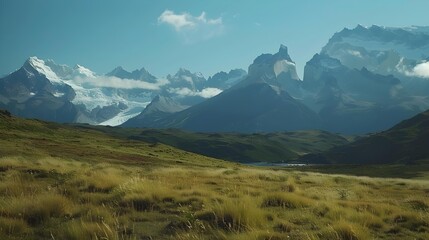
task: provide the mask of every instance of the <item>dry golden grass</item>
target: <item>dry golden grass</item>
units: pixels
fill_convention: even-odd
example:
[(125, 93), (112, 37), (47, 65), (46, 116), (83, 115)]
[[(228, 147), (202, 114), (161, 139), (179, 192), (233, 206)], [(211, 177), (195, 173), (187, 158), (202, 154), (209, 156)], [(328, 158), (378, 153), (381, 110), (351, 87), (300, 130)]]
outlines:
[(178, 165), (151, 167), (114, 163), (85, 163), (57, 158), (35, 159), (26, 161), (20, 158), (2, 158), (0, 162), (0, 239), (30, 239), (51, 238), (58, 239), (138, 239), (142, 238), (165, 239), (375, 239), (379, 238), (398, 239), (427, 239), (429, 230), (428, 192), (427, 182), (419, 180), (378, 179), (363, 177), (335, 176), (283, 170), (275, 170), (238, 166), (182, 166)]
[(186, 152), (161, 144), (150, 144), (114, 138), (93, 130), (19, 119), (12, 119), (0, 125), (1, 136), (0, 143), (0, 239), (238, 239), (272, 240), (282, 239), (429, 239), (429, 181), (423, 180), (386, 179), (302, 172), (288, 169), (256, 168), (217, 160)]

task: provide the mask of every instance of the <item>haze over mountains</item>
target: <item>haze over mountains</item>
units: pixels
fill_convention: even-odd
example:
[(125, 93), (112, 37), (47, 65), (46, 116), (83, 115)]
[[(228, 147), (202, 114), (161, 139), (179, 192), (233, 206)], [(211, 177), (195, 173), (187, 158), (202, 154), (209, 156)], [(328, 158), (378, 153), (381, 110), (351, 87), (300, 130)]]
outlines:
[(207, 79), (200, 74), (181, 69), (175, 74), (162, 78), (153, 77), (145, 68), (129, 72), (119, 66), (103, 77), (79, 65), (73, 68), (56, 64), (52, 60), (44, 61), (35, 57), (29, 58), (22, 68), (0, 80), (0, 107), (20, 116), (60, 122), (74, 122), (132, 127), (175, 128), (205, 132), (269, 132), (289, 130), (318, 129), (350, 134), (373, 132), (388, 129), (397, 123), (429, 108), (429, 31), (429, 27), (389, 28), (376, 26), (364, 27), (360, 25), (353, 29), (345, 29), (334, 34), (325, 46), (307, 62), (302, 81), (298, 76), (293, 58), (289, 55), (287, 47), (282, 45), (276, 54), (262, 54), (249, 66), (248, 74), (243, 70), (233, 70), (219, 73)]

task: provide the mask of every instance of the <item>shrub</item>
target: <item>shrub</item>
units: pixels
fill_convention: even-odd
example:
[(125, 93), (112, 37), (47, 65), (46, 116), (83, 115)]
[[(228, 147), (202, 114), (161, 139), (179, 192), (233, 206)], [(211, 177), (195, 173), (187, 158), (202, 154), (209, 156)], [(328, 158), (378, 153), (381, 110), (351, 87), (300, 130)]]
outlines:
[(230, 232), (240, 232), (249, 230), (259, 226), (263, 222), (265, 218), (263, 213), (257, 206), (253, 200), (249, 198), (244, 197), (238, 200), (234, 199), (233, 200), (229, 199), (226, 200), (222, 203), (217, 203), (213, 210), (213, 211), (200, 214), (196, 217), (199, 219), (210, 223), (213, 227), (217, 227)]
[(274, 230), (278, 232), (284, 233), (291, 232), (294, 228), (292, 224), (287, 222), (282, 222), (275, 225)]
[(294, 208), (307, 207), (311, 205), (311, 200), (307, 198), (295, 194), (279, 193), (272, 193), (265, 197), (262, 203), (262, 207), (275, 207), (290, 208)]
[(17, 218), (22, 218), (30, 225), (37, 225), (44, 222), (48, 220), (52, 217), (60, 217), (68, 215), (71, 215), (72, 203), (66, 198), (60, 195), (52, 194), (46, 194), (48, 195), (37, 196), (33, 198), (12, 198), (5, 201), (4, 203), (6, 207), (1, 209), (2, 213), (7, 216)]
[(61, 231), (57, 233), (53, 233), (52, 236), (56, 239), (68, 239), (72, 240), (91, 239), (119, 239), (116, 232), (112, 230), (110, 226), (105, 223), (91, 223), (80, 221), (73, 220), (69, 222), (64, 226), (62, 227)]
[(393, 222), (404, 228), (417, 232), (424, 232), (429, 231), (429, 223), (426, 218), (426, 220), (420, 215), (416, 213), (403, 213), (405, 214), (395, 215), (393, 218)]
[(338, 240), (355, 240), (368, 239), (370, 238), (366, 232), (358, 226), (344, 221), (340, 221), (335, 223), (331, 226), (329, 230), (322, 233), (321, 239)]
[(330, 210), (330, 208), (325, 204), (321, 204), (314, 207), (312, 212), (318, 217), (325, 217), (325, 216)]
[(123, 200), (123, 205), (130, 207), (136, 210), (137, 211), (151, 211), (155, 210), (159, 208), (157, 204), (151, 198), (147, 197), (148, 196), (133, 194), (135, 195), (126, 196)]
[(282, 186), (281, 189), (282, 191), (287, 192), (295, 192), (297, 189), (296, 185), (293, 183), (290, 182), (288, 183), (287, 184)]
[(411, 208), (415, 209), (416, 210), (427, 211), (429, 210), (429, 206), (428, 205), (425, 201), (416, 199), (412, 199), (414, 200), (408, 200), (406, 203), (411, 206)]
[(1, 235), (2, 234), (8, 236), (20, 236), (30, 234), (31, 230), (25, 222), (21, 219), (20, 219), (0, 218), (0, 237)]

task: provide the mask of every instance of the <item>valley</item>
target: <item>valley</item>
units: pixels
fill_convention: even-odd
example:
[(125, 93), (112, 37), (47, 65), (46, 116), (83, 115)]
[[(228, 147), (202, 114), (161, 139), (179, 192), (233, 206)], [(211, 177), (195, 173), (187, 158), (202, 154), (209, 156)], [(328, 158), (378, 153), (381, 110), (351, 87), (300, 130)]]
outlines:
[[(428, 237), (429, 223), (428, 180), (413, 179), (405, 173), (385, 178), (358, 177), (345, 175), (308, 172), (300, 169), (245, 166), (184, 151), (161, 143), (127, 139), (103, 130), (16, 118), (1, 111), (0, 118), (0, 157), (0, 238), (5, 239), (217, 239), (367, 239), (373, 238), (392, 239), (424, 239)], [(389, 165), (377, 166), (386, 169)]]
[(165, 240), (421, 240), (429, 239), (429, 31), (427, 19), (428, 1), (416, 0), (411, 4), (405, 0), (317, 1), (122, 1), (0, 1), (0, 188), (0, 240), (11, 240)]

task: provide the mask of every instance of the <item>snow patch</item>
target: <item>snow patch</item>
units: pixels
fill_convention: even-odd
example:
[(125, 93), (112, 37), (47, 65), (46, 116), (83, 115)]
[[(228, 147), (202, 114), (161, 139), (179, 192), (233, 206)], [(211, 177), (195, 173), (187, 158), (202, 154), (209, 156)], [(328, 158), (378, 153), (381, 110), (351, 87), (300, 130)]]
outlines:
[(320, 60), (320, 64), (323, 68), (330, 69), (334, 69), (340, 67), (341, 65), (337, 60), (329, 58), (324, 58)]
[[(135, 117), (140, 114), (140, 112), (143, 110), (137, 111), (135, 110), (137, 109), (132, 109), (134, 110), (122, 112), (120, 113), (116, 116), (108, 120), (98, 124), (98, 125), (109, 126), (118, 126), (122, 124), (128, 120)], [(148, 104), (150, 103), (146, 103), (146, 105)]]
[(75, 69), (78, 74), (85, 77), (94, 78), (96, 77), (96, 74), (90, 70), (89, 69), (77, 64), (74, 69)]
[(363, 58), (363, 57), (359, 51), (353, 50), (348, 50), (347, 52), (352, 55), (359, 58)]
[(46, 76), (46, 78), (52, 82), (63, 84), (63, 82), (55, 73), (49, 66), (47, 66), (43, 60), (39, 59), (36, 57), (30, 57), (29, 60), (30, 65), (37, 71), (42, 74)]
[(204, 78), (203, 74), (201, 72), (197, 72), (196, 74), (195, 72), (195, 76), (197, 76), (199, 78)]
[(296, 71), (296, 67), (295, 63), (287, 61), (288, 60), (278, 60), (274, 65), (274, 72), (276, 76), (276, 77), (282, 73), (283, 72), (290, 72), (292, 78), (298, 80), (299, 78), (297, 75)]
[(413, 59), (418, 60), (429, 57), (429, 44), (418, 48), (411, 48), (405, 44), (401, 44), (393, 42), (386, 42), (370, 40), (360, 39), (348, 37), (344, 37), (342, 42), (348, 43), (353, 46), (358, 47), (362, 47), (369, 51), (388, 51), (393, 50), (397, 52), (401, 55), (409, 59)]
[(52, 94), (56, 97), (61, 97), (65, 95), (65, 93), (56, 92)]
[(187, 76), (181, 76), (182, 79), (188, 82), (192, 85), (193, 83), (193, 81), (191, 77)]

